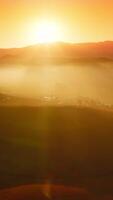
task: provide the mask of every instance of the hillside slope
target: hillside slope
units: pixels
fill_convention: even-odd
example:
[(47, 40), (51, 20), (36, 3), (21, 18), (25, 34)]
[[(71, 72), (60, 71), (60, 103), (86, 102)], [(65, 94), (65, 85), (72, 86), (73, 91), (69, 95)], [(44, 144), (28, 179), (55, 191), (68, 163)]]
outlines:
[(90, 200), (88, 192), (84, 189), (76, 188), (72, 187), (58, 186), (51, 185), (48, 191), (48, 186), (44, 185), (30, 185), (28, 186), (22, 186), (15, 188), (8, 189), (0, 191), (0, 200), (35, 200), (46, 200), (50, 199), (57, 200), (76, 200), (74, 199), (81, 200)]

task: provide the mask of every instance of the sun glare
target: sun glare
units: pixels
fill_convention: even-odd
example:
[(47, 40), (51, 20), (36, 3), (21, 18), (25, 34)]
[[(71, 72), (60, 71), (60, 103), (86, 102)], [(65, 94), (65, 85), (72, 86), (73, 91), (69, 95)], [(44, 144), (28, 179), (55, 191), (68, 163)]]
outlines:
[(58, 41), (61, 40), (61, 32), (59, 24), (53, 21), (49, 21), (46, 20), (42, 21), (41, 21), (38, 23), (33, 24), (31, 28), (30, 29), (30, 36), (33, 44), (34, 43), (53, 43)]

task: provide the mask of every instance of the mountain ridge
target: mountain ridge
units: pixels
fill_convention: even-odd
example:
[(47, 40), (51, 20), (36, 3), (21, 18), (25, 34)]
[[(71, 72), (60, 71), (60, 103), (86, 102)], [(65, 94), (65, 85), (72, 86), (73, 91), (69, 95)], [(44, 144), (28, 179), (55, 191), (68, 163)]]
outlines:
[(67, 43), (61, 42), (50, 44), (39, 44), (28, 46), (21, 48), (4, 49), (0, 49), (0, 64), (24, 64), (33, 65), (58, 64), (79, 63), (86, 64), (91, 63), (96, 61), (99, 62), (113, 62), (113, 41), (104, 41), (106, 42), (88, 43)]

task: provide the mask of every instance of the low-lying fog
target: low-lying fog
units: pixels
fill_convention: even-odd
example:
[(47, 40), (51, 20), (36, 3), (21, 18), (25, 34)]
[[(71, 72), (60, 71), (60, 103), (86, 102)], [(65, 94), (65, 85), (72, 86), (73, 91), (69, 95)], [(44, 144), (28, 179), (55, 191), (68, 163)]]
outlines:
[(62, 101), (74, 101), (74, 99), (82, 98), (83, 97), (97, 101), (98, 101), (104, 104), (113, 104), (113, 66), (109, 66), (109, 64), (100, 64), (96, 65), (92, 64), (92, 66), (80, 65), (76, 66), (72, 65), (66, 66), (37, 66), (33, 67), (27, 66), (29, 67), (23, 66), (0, 66), (0, 93), (2, 93), (24, 97), (37, 98), (47, 98), (52, 97), (60, 99)]

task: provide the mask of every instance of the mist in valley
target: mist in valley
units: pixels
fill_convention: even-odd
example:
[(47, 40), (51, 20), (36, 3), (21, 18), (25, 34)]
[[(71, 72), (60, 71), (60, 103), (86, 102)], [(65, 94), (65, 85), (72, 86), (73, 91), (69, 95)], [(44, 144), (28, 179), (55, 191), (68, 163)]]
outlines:
[(113, 104), (113, 69), (112, 64), (106, 63), (98, 63), (94, 64), (90, 65), (73, 65), (75, 64), (56, 66), (57, 65), (49, 66), (50, 65), (44, 66), (1, 66), (0, 71), (0, 91), (1, 93), (18, 97), (36, 99), (40, 98), (41, 100), (46, 99), (51, 101), (54, 99), (56, 103), (61, 102), (65, 104), (73, 104), (78, 99), (86, 99), (102, 103), (100, 104), (111, 105)]

